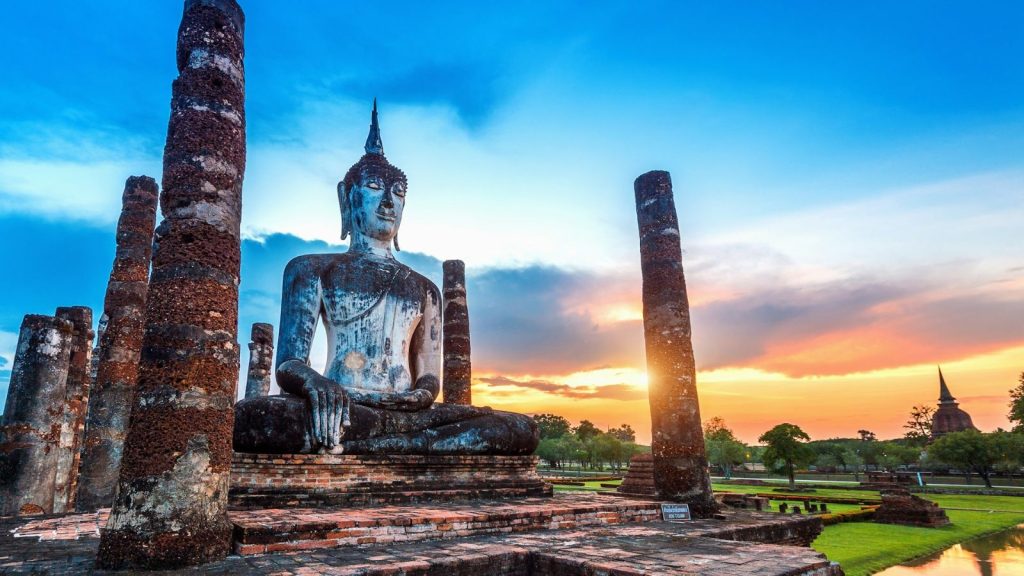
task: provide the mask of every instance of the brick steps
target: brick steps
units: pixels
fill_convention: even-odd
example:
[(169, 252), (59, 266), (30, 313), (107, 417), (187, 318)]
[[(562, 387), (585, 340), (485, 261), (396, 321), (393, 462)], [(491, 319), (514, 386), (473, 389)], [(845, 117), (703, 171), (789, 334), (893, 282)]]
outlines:
[(362, 546), (457, 538), (500, 533), (515, 533), (545, 529), (561, 529), (660, 520), (660, 509), (657, 503), (619, 498), (595, 496), (586, 501), (575, 500), (564, 503), (548, 498), (531, 498), (514, 501), (492, 501), (436, 506), (388, 506), (369, 508), (318, 509), (241, 510), (230, 512), (234, 525), (235, 553), (245, 555), (351, 546)]

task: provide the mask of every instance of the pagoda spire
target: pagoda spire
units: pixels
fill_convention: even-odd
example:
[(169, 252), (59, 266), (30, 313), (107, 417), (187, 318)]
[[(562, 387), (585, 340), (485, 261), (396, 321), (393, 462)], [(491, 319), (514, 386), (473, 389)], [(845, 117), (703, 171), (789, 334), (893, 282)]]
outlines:
[(374, 98), (370, 128), (364, 148), (365, 152), (368, 154), (384, 155), (383, 145), (382, 143), (378, 121), (377, 104), (376, 98)]
[(948, 403), (955, 402), (955, 398), (953, 397), (945, 381), (940, 367), (938, 367), (939, 378), (940, 388), (940, 397), (939, 399), (940, 403)]

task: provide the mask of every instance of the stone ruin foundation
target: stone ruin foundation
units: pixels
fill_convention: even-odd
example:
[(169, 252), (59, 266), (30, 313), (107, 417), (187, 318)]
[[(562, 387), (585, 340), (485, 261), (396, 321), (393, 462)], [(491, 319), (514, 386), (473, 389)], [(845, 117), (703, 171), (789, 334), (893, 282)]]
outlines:
[(627, 495), (654, 497), (657, 493), (654, 479), (653, 456), (649, 454), (638, 454), (631, 458), (626, 474), (616, 492)]
[(874, 513), (873, 520), (878, 523), (895, 524), (925, 527), (938, 527), (948, 525), (950, 522), (944, 510), (935, 503), (912, 494), (908, 490), (901, 488), (890, 488), (881, 491), (882, 504)]

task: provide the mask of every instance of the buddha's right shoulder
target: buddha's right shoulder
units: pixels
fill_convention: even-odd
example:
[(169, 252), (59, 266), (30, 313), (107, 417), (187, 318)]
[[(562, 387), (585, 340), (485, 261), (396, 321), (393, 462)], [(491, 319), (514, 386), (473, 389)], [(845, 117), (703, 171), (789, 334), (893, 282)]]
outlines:
[(300, 277), (310, 275), (319, 275), (322, 270), (343, 258), (344, 254), (309, 254), (298, 256), (289, 261), (285, 268), (285, 277)]

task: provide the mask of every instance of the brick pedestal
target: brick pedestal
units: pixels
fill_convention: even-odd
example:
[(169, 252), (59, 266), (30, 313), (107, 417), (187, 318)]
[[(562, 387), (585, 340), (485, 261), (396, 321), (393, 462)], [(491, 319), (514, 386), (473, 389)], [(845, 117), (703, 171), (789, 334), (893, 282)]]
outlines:
[(536, 474), (536, 456), (460, 456), (283, 455), (235, 453), (232, 465), (230, 502), (233, 507), (309, 507), (374, 503), (387, 503), (537, 496), (551, 495), (551, 487)]

